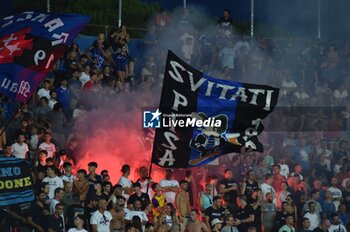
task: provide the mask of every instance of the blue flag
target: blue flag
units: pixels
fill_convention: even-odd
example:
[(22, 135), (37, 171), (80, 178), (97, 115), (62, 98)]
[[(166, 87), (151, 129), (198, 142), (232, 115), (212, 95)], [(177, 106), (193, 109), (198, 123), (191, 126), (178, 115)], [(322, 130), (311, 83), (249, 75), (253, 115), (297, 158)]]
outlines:
[(0, 21), (0, 92), (11, 98), (26, 103), (39, 84), (66, 50), (89, 20), (90, 17), (72, 14), (57, 14), (34, 12), (29, 11), (6, 17)]
[(263, 130), (262, 120), (273, 111), (278, 99), (279, 89), (263, 85), (256, 85), (217, 79), (201, 72), (190, 66), (169, 51), (167, 61), (164, 78), (160, 106), (157, 111), (144, 111), (144, 127), (152, 127), (157, 128), (152, 153), (152, 162), (162, 167), (181, 168), (202, 165), (210, 162), (219, 156), (232, 152), (240, 152), (242, 148), (263, 152), (263, 147), (257, 137)]
[(33, 186), (33, 182), (31, 177), (30, 166), (29, 162), (25, 160), (13, 157), (0, 156), (0, 206), (5, 206), (20, 203), (34, 201)]

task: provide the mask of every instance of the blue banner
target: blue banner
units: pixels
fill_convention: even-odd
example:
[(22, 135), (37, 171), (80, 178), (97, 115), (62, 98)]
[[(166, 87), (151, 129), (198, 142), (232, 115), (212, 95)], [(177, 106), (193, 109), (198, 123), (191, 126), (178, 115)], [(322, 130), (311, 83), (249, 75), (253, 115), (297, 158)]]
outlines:
[(28, 11), (19, 14), (6, 17), (0, 21), (0, 92), (15, 100), (26, 102), (34, 92), (39, 84), (62, 55), (90, 19), (90, 17), (72, 14), (53, 14)]

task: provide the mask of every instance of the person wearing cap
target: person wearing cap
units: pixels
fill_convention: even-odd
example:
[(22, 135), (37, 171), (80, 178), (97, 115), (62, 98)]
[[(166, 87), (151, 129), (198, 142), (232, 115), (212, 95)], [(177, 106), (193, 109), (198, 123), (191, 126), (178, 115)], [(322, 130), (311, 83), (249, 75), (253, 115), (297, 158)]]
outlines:
[(167, 169), (166, 172), (165, 179), (161, 180), (158, 184), (162, 187), (162, 191), (168, 203), (172, 203), (173, 204), (175, 203), (175, 199), (176, 193), (180, 190), (178, 181), (174, 180), (173, 177), (173, 172), (171, 169)]
[(131, 195), (129, 199), (129, 202), (133, 204), (134, 204), (135, 200), (140, 200), (140, 201), (142, 205), (141, 209), (144, 210), (145, 210), (147, 206), (150, 202), (149, 195), (141, 191), (141, 184), (139, 182), (135, 182), (133, 185), (134, 189), (134, 194)]
[(92, 227), (90, 223), (90, 219), (91, 217), (97, 209), (97, 205), (98, 199), (96, 198), (88, 198), (90, 199), (86, 199), (86, 202), (84, 210), (85, 214), (86, 221), (86, 225), (88, 225), (88, 230), (91, 231), (92, 231)]
[(84, 223), (84, 219), (85, 220), (83, 215), (82, 214), (78, 214), (74, 219), (74, 223), (75, 227), (74, 228), (70, 228), (68, 231), (69, 232), (86, 232), (88, 231), (83, 228)]
[(192, 209), (190, 213), (190, 219), (186, 227), (186, 232), (199, 232), (203, 231), (205, 232), (209, 232), (210, 230), (205, 223), (199, 220), (199, 211), (196, 209)]
[(212, 220), (211, 223), (212, 232), (220, 232), (221, 230), (223, 221), (222, 221), (217, 218), (216, 218)]

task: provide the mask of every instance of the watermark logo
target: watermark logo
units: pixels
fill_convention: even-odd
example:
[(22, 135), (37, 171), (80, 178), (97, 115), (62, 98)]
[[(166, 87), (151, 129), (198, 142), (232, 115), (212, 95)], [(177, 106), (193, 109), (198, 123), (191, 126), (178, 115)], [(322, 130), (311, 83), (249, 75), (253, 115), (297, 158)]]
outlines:
[(147, 110), (143, 111), (143, 128), (170, 128), (174, 127), (185, 128), (191, 127), (192, 128), (198, 128), (209, 127), (213, 128), (216, 127), (220, 127), (222, 123), (223, 116), (226, 120), (227, 116), (222, 115), (214, 117), (208, 117), (202, 112), (198, 113), (194, 112), (190, 114), (167, 114), (161, 113), (158, 108), (157, 110)]
[(161, 113), (158, 108), (156, 111), (144, 111), (143, 114), (143, 127), (146, 128), (160, 128), (161, 126), (161, 117), (162, 113)]

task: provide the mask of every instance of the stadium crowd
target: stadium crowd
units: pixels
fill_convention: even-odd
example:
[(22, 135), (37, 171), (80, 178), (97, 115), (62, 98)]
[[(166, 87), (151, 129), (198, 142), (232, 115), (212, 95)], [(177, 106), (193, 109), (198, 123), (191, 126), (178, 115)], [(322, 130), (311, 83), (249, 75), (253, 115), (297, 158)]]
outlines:
[[(191, 12), (187, 9), (177, 18), (173, 18), (163, 9), (157, 16), (144, 39), (144, 57), (140, 60), (133, 58), (128, 49), (130, 38), (126, 26), (108, 36), (100, 34), (88, 51), (82, 51), (74, 43), (28, 103), (21, 106), (6, 96), (1, 96), (2, 121), (13, 120), (10, 125), (0, 136), (0, 147), (3, 156), (13, 156), (31, 161), (34, 184), (35, 200), (31, 202), (0, 208), (0, 231), (107, 231), (148, 232), (183, 231), (196, 232), (203, 231), (244, 232), (265, 231), (294, 232), (321, 231), (338, 232), (350, 230), (350, 157), (346, 127), (350, 68), (350, 43), (324, 43), (316, 40), (303, 47), (297, 40), (278, 40), (259, 38), (254, 41), (235, 34), (229, 10), (225, 10), (214, 30), (203, 32), (190, 20)], [(264, 153), (245, 152), (223, 156), (207, 165), (186, 170), (164, 170), (165, 176), (156, 184), (149, 175), (147, 167), (136, 167), (126, 164), (113, 170), (98, 170), (99, 163), (91, 161), (85, 169), (76, 170), (81, 140), (74, 132), (74, 128), (88, 111), (101, 107), (107, 107), (117, 98), (127, 97), (126, 93), (133, 94), (159, 92), (168, 46), (191, 65), (210, 75), (227, 80), (268, 84), (281, 88), (279, 104), (284, 109), (276, 111), (266, 123), (266, 131), (261, 136), (265, 149)], [(119, 169), (122, 173), (118, 182), (112, 184), (109, 173)], [(140, 178), (133, 180), (129, 179), (130, 172), (137, 170)], [(170, 43), (165, 39), (169, 36), (176, 39)]]

